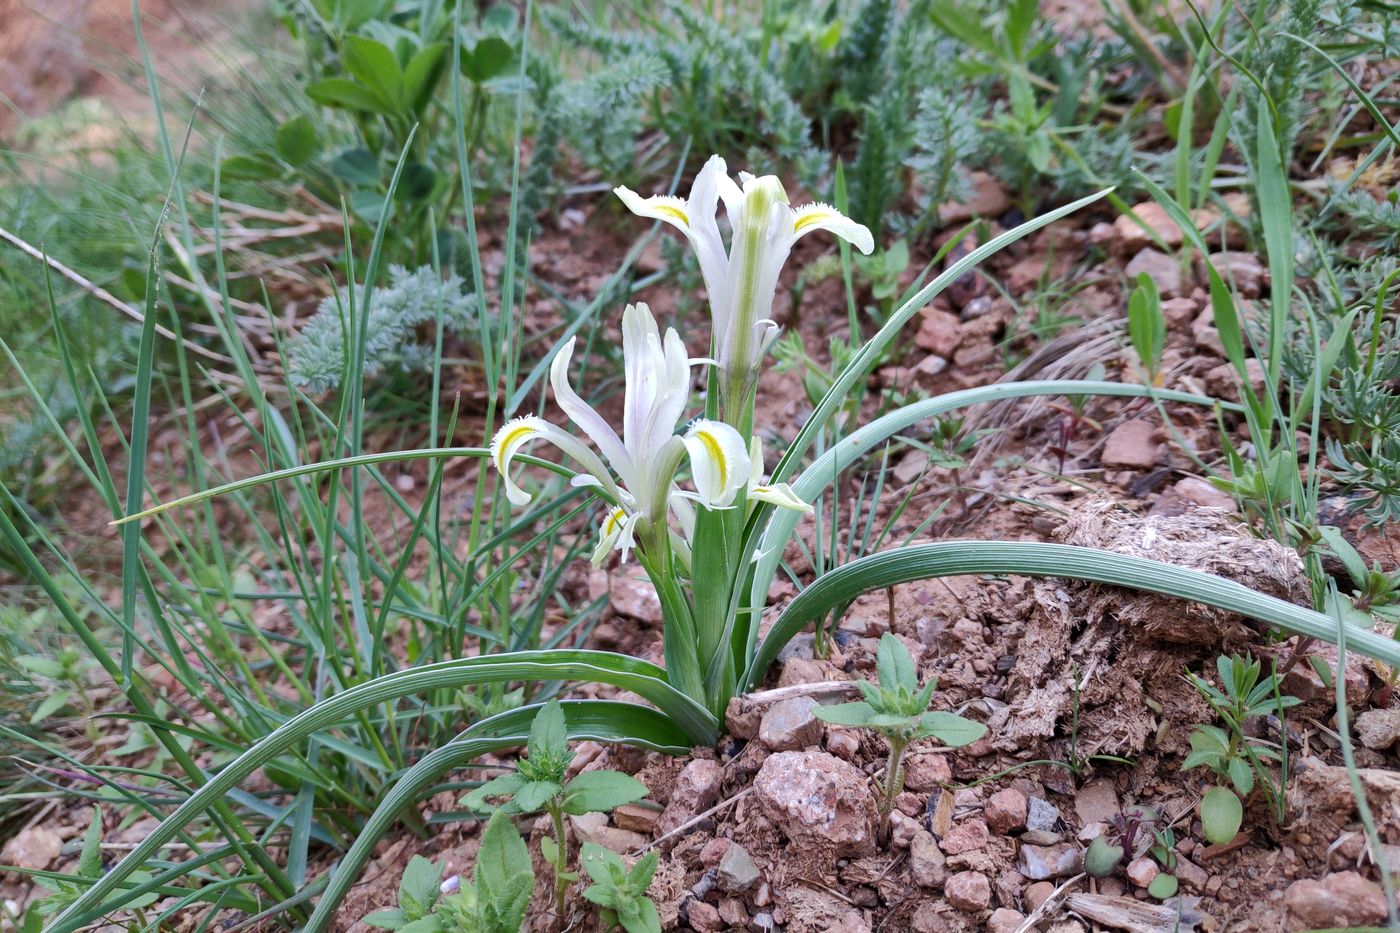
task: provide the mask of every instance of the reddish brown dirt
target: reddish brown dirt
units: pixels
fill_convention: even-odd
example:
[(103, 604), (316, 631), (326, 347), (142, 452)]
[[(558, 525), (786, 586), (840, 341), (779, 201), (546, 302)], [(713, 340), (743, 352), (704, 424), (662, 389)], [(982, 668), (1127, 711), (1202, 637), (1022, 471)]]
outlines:
[[(113, 111), (132, 119), (149, 113), (129, 0), (0, 0), (0, 94), (14, 106), (0, 108), (0, 139), (4, 139), (23, 119), (43, 116), (74, 96), (93, 96), (105, 100)], [(189, 82), (214, 63), (209, 46), (227, 40), (226, 17), (252, 9), (256, 0), (145, 0), (140, 5), (145, 35), (157, 73)]]

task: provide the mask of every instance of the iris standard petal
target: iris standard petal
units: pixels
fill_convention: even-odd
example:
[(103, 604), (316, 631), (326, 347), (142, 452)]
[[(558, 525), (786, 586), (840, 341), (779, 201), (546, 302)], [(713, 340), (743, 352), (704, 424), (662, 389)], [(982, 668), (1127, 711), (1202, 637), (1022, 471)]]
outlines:
[(564, 412), (595, 444), (626, 486), (630, 484), (635, 472), (634, 465), (625, 445), (605, 419), (575, 392), (569, 382), (568, 373), (576, 338), (572, 338), (559, 349), (551, 365), (550, 379), (558, 405)]

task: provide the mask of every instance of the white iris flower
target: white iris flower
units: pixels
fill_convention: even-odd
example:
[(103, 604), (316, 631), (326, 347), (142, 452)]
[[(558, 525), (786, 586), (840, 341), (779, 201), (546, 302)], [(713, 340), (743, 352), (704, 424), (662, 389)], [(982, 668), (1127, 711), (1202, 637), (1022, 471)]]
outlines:
[[(757, 177), (741, 172), (739, 185), (729, 178), (723, 158), (712, 156), (697, 176), (688, 199), (660, 195), (644, 198), (621, 185), (613, 190), (633, 213), (667, 222), (684, 232), (697, 254), (711, 305), (714, 339), (728, 419), (732, 422), (756, 384), (759, 362), (778, 335), (778, 326), (770, 319), (779, 273), (796, 241), (811, 231), (828, 230), (868, 255), (874, 247), (871, 231), (826, 204), (814, 203), (793, 209), (777, 176)], [(722, 199), (732, 231), (732, 245), (726, 254), (716, 218), (717, 204)]]
[[(663, 338), (647, 304), (628, 305), (623, 314), (623, 351), (626, 387), (622, 436), (569, 385), (568, 372), (575, 341), (564, 344), (551, 364), (550, 378), (557, 403), (573, 423), (593, 442), (602, 457), (576, 436), (536, 416), (516, 418), (501, 426), (491, 444), (492, 461), (503, 477), (507, 497), (516, 505), (528, 504), (533, 497), (513, 481), (508, 470), (512, 459), (530, 440), (547, 440), (574, 460), (582, 470), (571, 482), (598, 487), (613, 504), (604, 517), (593, 561), (600, 564), (612, 550), (622, 550), (624, 557), (643, 535), (667, 533), (667, 515), (674, 494), (692, 497), (709, 509), (728, 508), (748, 485), (752, 465), (742, 438), (730, 425), (699, 419), (681, 436), (674, 433), (688, 402), (693, 364), (676, 330), (668, 328)], [(694, 493), (677, 493), (675, 482), (677, 471), (688, 456), (695, 487)]]

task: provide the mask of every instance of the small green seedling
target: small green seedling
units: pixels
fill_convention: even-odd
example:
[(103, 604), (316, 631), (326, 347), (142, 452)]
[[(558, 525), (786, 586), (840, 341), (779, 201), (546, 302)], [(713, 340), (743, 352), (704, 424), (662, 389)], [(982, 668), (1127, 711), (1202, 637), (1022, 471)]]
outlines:
[[(89, 888), (92, 882), (103, 877), (104, 869), (101, 853), (102, 816), (100, 807), (94, 807), (92, 819), (85, 834), (75, 878), (71, 880), (60, 878), (45, 878), (44, 885), (52, 887), (52, 892), (34, 903), (35, 913), (44, 916), (54, 914), (67, 907)], [(142, 909), (158, 900), (160, 895), (153, 891), (133, 897), (122, 893), (114, 894), (106, 909), (114, 911), (120, 908), (133, 911), (139, 919)], [(150, 872), (142, 870), (133, 873), (124, 887), (133, 888), (151, 881)]]
[(554, 869), (557, 918), (562, 925), (567, 887), (578, 875), (567, 871), (567, 847), (564, 816), (608, 811), (643, 798), (647, 792), (646, 786), (632, 777), (614, 771), (591, 771), (566, 781), (566, 773), (575, 754), (568, 748), (565, 718), (560, 703), (553, 699), (536, 714), (527, 743), (527, 757), (520, 759), (517, 772), (492, 779), (461, 799), (464, 805), (476, 810), (490, 809), (492, 799), (506, 798), (497, 806), (501, 812), (516, 814), (548, 812), (555, 835), (542, 841), (542, 852)]
[(836, 725), (869, 728), (883, 735), (891, 746), (882, 789), (880, 808), (882, 826), (886, 825), (896, 797), (903, 788), (902, 756), (909, 744), (920, 739), (935, 738), (948, 747), (961, 747), (975, 742), (987, 733), (986, 726), (952, 713), (928, 710), (936, 684), (935, 678), (920, 688), (913, 662), (908, 650), (897, 637), (887, 633), (882, 636), (877, 653), (878, 687), (864, 681), (856, 682), (865, 700), (817, 709), (816, 714), (823, 721)]
[(441, 867), (420, 856), (414, 856), (405, 869), (398, 892), (398, 906), (369, 914), (361, 921), (369, 926), (405, 933), (517, 933), (522, 927), (534, 887), (534, 875), (529, 853), (518, 831), (506, 815), (499, 811), (491, 817), (483, 833), (472, 880), (462, 880), (456, 892), (444, 893), (441, 881)]
[(52, 657), (37, 655), (19, 655), (14, 658), (14, 663), (27, 672), (52, 683), (53, 689), (35, 708), (29, 720), (32, 725), (41, 723), (78, 701), (82, 702), (89, 717), (95, 711), (88, 697), (86, 686), (88, 674), (96, 665), (95, 660), (72, 646), (65, 646)]
[(658, 853), (652, 850), (629, 868), (619, 855), (597, 844), (587, 843), (581, 849), (581, 864), (593, 883), (582, 892), (584, 897), (602, 908), (602, 917), (609, 929), (620, 928), (628, 933), (662, 933), (658, 910), (646, 893), (658, 865)]
[(1367, 628), (1372, 626), (1376, 618), (1391, 623), (1400, 623), (1400, 570), (1385, 573), (1378, 561), (1368, 567), (1361, 555), (1343, 536), (1338, 528), (1323, 525), (1318, 530), (1319, 535), (1342, 564), (1352, 584), (1351, 595), (1338, 594), (1334, 599), (1344, 621)]
[(1136, 287), (1129, 295), (1128, 306), (1128, 332), (1131, 343), (1152, 385), (1159, 388), (1163, 386), (1162, 357), (1165, 346), (1165, 322), (1161, 307), (1160, 296), (1155, 282), (1145, 273), (1140, 273)]
[(1217, 688), (1200, 676), (1188, 673), (1187, 677), (1212, 707), (1227, 728), (1205, 724), (1197, 725), (1190, 738), (1192, 750), (1182, 765), (1183, 771), (1202, 766), (1208, 767), (1222, 782), (1207, 792), (1202, 802), (1201, 815), (1206, 838), (1213, 843), (1226, 843), (1238, 832), (1243, 814), (1242, 802), (1260, 785), (1272, 803), (1279, 801), (1279, 790), (1268, 763), (1281, 761), (1281, 753), (1272, 743), (1245, 734), (1244, 725), (1247, 720), (1260, 716), (1277, 715), (1281, 719), (1284, 711), (1300, 703), (1300, 699), (1280, 694), (1280, 677), (1273, 673), (1263, 678), (1259, 661), (1250, 662), (1238, 656), (1222, 657), (1217, 660), (1217, 669), (1223, 688)]
[(1116, 871), (1125, 858), (1130, 858), (1137, 849), (1138, 836), (1144, 825), (1154, 824), (1158, 816), (1154, 809), (1138, 806), (1130, 806), (1115, 816), (1108, 831), (1092, 840), (1085, 854), (1085, 871), (1097, 878), (1107, 877)]
[(1149, 895), (1160, 900), (1164, 900), (1174, 896), (1179, 888), (1179, 882), (1174, 873), (1176, 868), (1177, 860), (1174, 831), (1168, 826), (1154, 833), (1154, 843), (1149, 850), (1149, 854), (1162, 866), (1162, 872), (1158, 874), (1148, 886)]

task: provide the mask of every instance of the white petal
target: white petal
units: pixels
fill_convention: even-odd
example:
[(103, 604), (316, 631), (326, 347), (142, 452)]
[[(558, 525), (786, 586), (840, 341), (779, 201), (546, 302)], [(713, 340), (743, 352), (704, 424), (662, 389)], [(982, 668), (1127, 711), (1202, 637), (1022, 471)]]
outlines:
[(721, 422), (702, 420), (696, 422), (686, 434), (684, 440), (691, 464), (692, 474), (700, 502), (709, 508), (725, 508), (732, 504), (737, 492), (746, 486), (750, 471), (749, 457), (743, 439), (734, 428)]
[(597, 446), (605, 458), (622, 479), (624, 484), (630, 485), (634, 476), (634, 465), (622, 441), (604, 418), (575, 392), (568, 381), (568, 373), (576, 338), (571, 338), (558, 352), (551, 364), (550, 377), (556, 401), (564, 412)]
[(864, 254), (869, 255), (873, 250), (874, 244), (872, 235), (868, 228), (844, 216), (832, 206), (821, 203), (813, 203), (797, 208), (793, 213), (793, 235), (795, 239), (815, 230), (826, 230), (848, 241)]
[(605, 466), (595, 453), (579, 440), (556, 426), (537, 417), (527, 416), (510, 420), (500, 428), (492, 440), (491, 449), (493, 463), (502, 476), (509, 500), (516, 505), (526, 505), (534, 498), (511, 479), (509, 469), (512, 459), (527, 442), (536, 439), (548, 441), (573, 459), (615, 499), (621, 499), (621, 493)]
[(761, 439), (756, 435), (750, 438), (749, 453), (751, 467), (748, 484), (750, 490), (761, 484), (764, 474), (764, 468)]
[(630, 516), (622, 507), (614, 507), (605, 514), (600, 527), (599, 541), (591, 556), (591, 561), (594, 566), (600, 566), (612, 550), (621, 550), (625, 561), (627, 552), (634, 544), (633, 527), (635, 523), (635, 516)]
[(502, 476), (507, 496), (512, 503), (518, 506), (528, 504), (532, 498), (530, 494), (515, 484), (509, 473), (510, 462), (522, 446), (540, 435), (540, 425), (545, 423), (541, 419), (527, 416), (507, 421), (496, 433), (491, 444), (491, 452), (492, 460), (497, 470)]
[(652, 218), (666, 222), (689, 234), (691, 227), (691, 221), (687, 209), (687, 202), (678, 197), (667, 195), (655, 195), (644, 198), (624, 186), (619, 186), (613, 190), (628, 208), (638, 215)]
[(716, 219), (717, 204), (720, 197), (727, 196), (728, 190), (736, 187), (728, 176), (725, 160), (714, 154), (697, 175), (686, 203), (686, 209), (690, 224), (688, 235), (699, 262), (706, 289), (712, 299), (722, 291), (728, 267), (728, 259)]
[(771, 485), (757, 484), (749, 488), (748, 497), (750, 501), (763, 501), (781, 508), (802, 512), (809, 512), (814, 511), (812, 505), (798, 497), (789, 484), (781, 483)]

